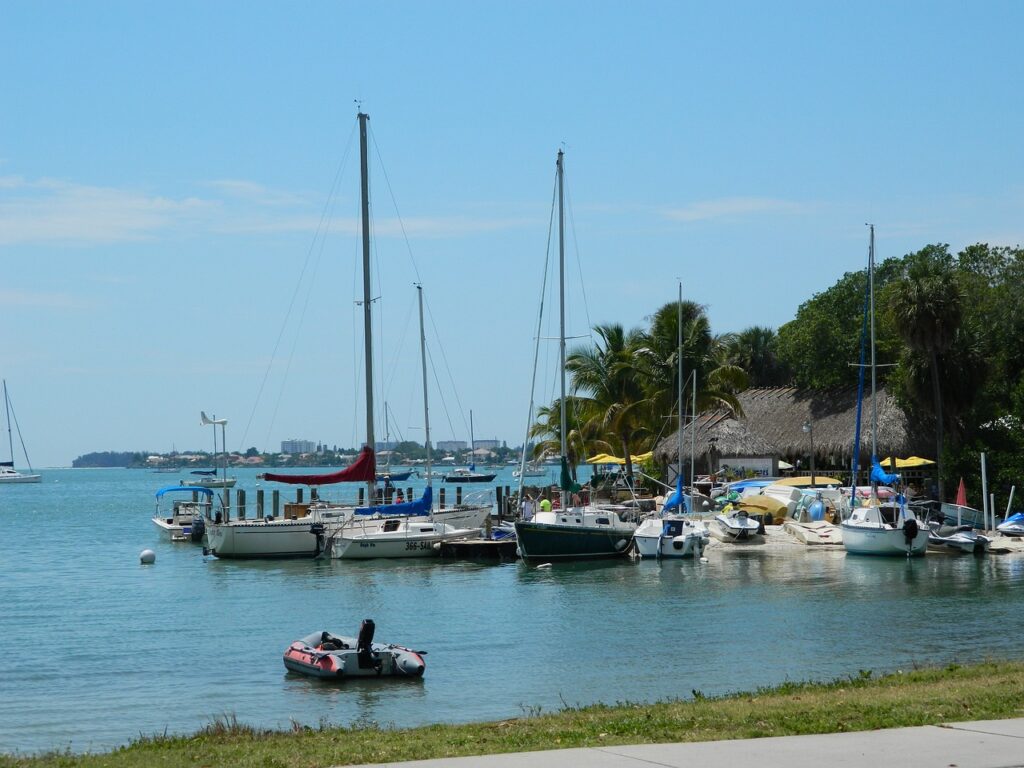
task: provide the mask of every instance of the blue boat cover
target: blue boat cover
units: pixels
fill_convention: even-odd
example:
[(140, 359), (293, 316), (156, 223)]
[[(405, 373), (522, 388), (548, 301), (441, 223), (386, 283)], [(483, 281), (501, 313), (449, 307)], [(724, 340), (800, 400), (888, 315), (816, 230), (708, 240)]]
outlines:
[(662, 509), (663, 513), (671, 509), (682, 506), (687, 513), (689, 512), (688, 498), (683, 494), (682, 475), (677, 476), (677, 485), (675, 490), (665, 502)]
[(373, 515), (377, 514), (399, 516), (425, 516), (430, 514), (432, 506), (432, 487), (427, 485), (421, 499), (408, 502), (386, 505), (365, 507), (356, 510), (356, 515)]
[(870, 475), (872, 481), (884, 485), (892, 485), (900, 480), (900, 475), (895, 473), (886, 473), (880, 465), (876, 457), (872, 456), (872, 467)]
[(155, 497), (159, 499), (168, 492), (196, 492), (204, 494), (209, 497), (213, 497), (213, 491), (210, 489), (202, 487), (169, 486), (161, 489), (156, 492)]

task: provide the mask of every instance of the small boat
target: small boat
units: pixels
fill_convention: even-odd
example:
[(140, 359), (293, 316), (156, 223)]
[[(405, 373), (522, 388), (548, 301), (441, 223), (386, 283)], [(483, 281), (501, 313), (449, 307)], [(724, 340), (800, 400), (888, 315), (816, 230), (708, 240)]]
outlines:
[[(162, 531), (168, 534), (171, 541), (189, 541), (201, 544), (205, 533), (205, 525), (204, 512), (209, 509), (212, 502), (213, 491), (209, 489), (179, 486), (169, 486), (156, 491), (157, 509), (152, 521)], [(169, 515), (161, 511), (160, 506), (161, 500), (167, 493), (183, 492), (203, 495), (207, 498), (203, 501), (188, 499), (175, 499)]]
[(734, 508), (728, 505), (708, 524), (710, 534), (719, 540), (727, 543), (752, 541), (758, 538), (763, 530), (759, 521), (752, 517), (746, 509)]
[(399, 482), (403, 482), (409, 479), (414, 474), (415, 470), (409, 470), (400, 472), (392, 471), (376, 472), (376, 480), (379, 482), (392, 483)]
[(518, 469), (513, 471), (513, 478), (525, 477), (547, 477), (549, 473), (548, 469), (534, 465), (527, 465), (522, 471)]
[[(10, 461), (0, 462), (0, 484), (29, 483), (41, 483), (41, 475), (32, 472), (31, 466), (26, 453), (25, 458), (29, 466), (29, 473), (23, 473), (15, 470), (12, 431), (12, 424), (17, 425), (16, 417), (13, 418), (13, 407), (10, 402), (6, 384), (6, 380), (3, 381), (4, 404), (7, 425)], [(18, 430), (23, 452), (24, 446), (19, 427)]]
[(970, 525), (963, 525), (957, 526), (945, 525), (938, 521), (930, 521), (929, 525), (928, 538), (928, 546), (937, 550), (950, 550), (975, 554), (982, 554), (987, 553), (991, 545), (991, 539), (987, 536), (980, 534)]
[(1008, 516), (1006, 520), (997, 526), (997, 531), (1006, 536), (1015, 537), (1019, 537), (1024, 536), (1024, 512), (1018, 512)]
[(194, 479), (181, 481), (181, 486), (208, 488), (232, 488), (236, 483), (236, 478), (230, 477), (217, 477), (217, 470), (196, 470), (189, 473), (200, 477)]
[(634, 540), (637, 551), (642, 558), (700, 558), (709, 539), (709, 532), (705, 527), (682, 515), (668, 515), (670, 516), (646, 518), (634, 532)]
[(444, 475), (444, 481), (447, 483), (465, 483), (490, 482), (495, 479), (497, 473), (491, 473), (487, 474), (475, 472), (475, 468), (472, 464), (469, 468), (462, 468), (456, 469)]
[(402, 677), (419, 678), (424, 674), (425, 664), (422, 657), (427, 653), (392, 644), (373, 643), (375, 624), (370, 618), (362, 622), (357, 638), (337, 636), (325, 631), (315, 632), (292, 643), (284, 653), (283, 659), (285, 667), (292, 672), (322, 679), (337, 679), (371, 677)]
[(841, 524), (844, 547), (847, 553), (865, 555), (895, 555), (916, 556), (926, 554), (929, 540), (928, 528), (920, 523), (913, 511), (901, 504), (882, 504), (875, 506), (856, 507)]

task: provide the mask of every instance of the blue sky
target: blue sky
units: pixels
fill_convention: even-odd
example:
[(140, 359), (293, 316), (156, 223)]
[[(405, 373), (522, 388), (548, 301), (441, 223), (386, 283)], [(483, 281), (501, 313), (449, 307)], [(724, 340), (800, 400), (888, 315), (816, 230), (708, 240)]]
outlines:
[[(431, 390), (434, 439), (467, 438), (470, 408), (478, 436), (521, 442), (527, 418), (534, 330), (545, 256), (556, 151), (565, 146), (569, 197), (570, 335), (584, 335), (590, 322), (640, 323), (678, 291), (706, 305), (716, 333), (788, 322), (801, 302), (865, 263), (867, 220), (876, 223), (879, 258), (906, 253), (930, 242), (1016, 244), (1024, 241), (1024, 186), (1019, 3), (369, 3), (6, 3), (0, 28), (0, 324), (0, 374), (7, 379), (33, 465), (63, 465), (87, 450), (187, 450), (212, 442), (197, 420), (201, 409), (229, 418), (228, 446), (276, 449), (283, 438), (296, 437), (354, 446), (363, 440), (358, 285), (356, 98), (370, 115), (380, 390), (405, 438), (422, 439), (412, 283), (420, 274), (433, 321), (428, 333), (439, 386)], [(544, 341), (537, 397), (553, 394), (552, 343)], [(332, 215), (327, 237), (315, 236), (328, 199)], [(328, 196), (340, 167), (338, 194)]]

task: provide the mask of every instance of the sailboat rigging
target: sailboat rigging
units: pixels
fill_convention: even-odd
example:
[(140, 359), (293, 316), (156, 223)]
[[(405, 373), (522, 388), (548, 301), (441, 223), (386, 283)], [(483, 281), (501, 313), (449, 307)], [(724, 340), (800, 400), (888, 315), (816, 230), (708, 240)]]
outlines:
[[(564, 152), (559, 150), (556, 163), (558, 199), (560, 333), (559, 341), (560, 371), (560, 439), (561, 461), (560, 502), (558, 510), (539, 511), (531, 521), (519, 520), (515, 524), (520, 553), (524, 560), (583, 559), (604, 558), (622, 556), (628, 551), (636, 525), (623, 521), (615, 511), (578, 503), (575, 495), (581, 488), (570, 479), (567, 461), (566, 366), (564, 197)], [(570, 497), (574, 503), (569, 507)]]
[[(0, 483), (41, 483), (41, 475), (33, 472), (21, 432), (11, 404), (5, 378), (3, 384), (4, 407), (8, 433), (9, 461), (0, 461)], [(14, 469), (14, 457), (12, 425), (16, 427), (22, 451), (29, 469), (28, 473), (22, 473)]]
[(899, 481), (899, 475), (884, 472), (877, 460), (877, 436), (878, 432), (874, 310), (874, 259), (875, 249), (874, 226), (870, 225), (867, 292), (865, 304), (865, 326), (870, 326), (870, 354), (872, 409), (871, 494), (865, 505), (859, 507), (856, 483), (860, 441), (861, 414), (864, 384), (864, 349), (865, 335), (862, 329), (861, 365), (859, 374), (858, 399), (853, 456), (853, 477), (850, 498), (851, 512), (841, 524), (845, 552), (854, 554), (915, 556), (925, 554), (928, 542), (928, 529), (916, 517), (901, 494), (897, 494), (894, 503), (880, 504), (877, 491), (879, 483), (889, 485)]

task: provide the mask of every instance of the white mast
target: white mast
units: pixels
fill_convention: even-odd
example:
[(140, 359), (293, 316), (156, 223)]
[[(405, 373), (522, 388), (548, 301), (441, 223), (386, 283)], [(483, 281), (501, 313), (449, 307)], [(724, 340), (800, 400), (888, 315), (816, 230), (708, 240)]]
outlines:
[[(677, 442), (677, 474), (680, 479), (683, 473), (682, 456), (683, 432), (685, 424), (685, 410), (683, 398), (682, 361), (682, 286), (680, 281), (678, 286), (679, 292), (677, 308), (677, 376), (679, 419), (679, 426)], [(679, 479), (676, 484), (679, 485)]]
[[(373, 397), (371, 312), (372, 308), (370, 262), (369, 201), (368, 155), (367, 142), (367, 114), (358, 112), (360, 140), (361, 185), (362, 254), (363, 260), (363, 297), (365, 370), (366, 388), (366, 442), (371, 451), (375, 451)], [(374, 475), (367, 481), (368, 505), (374, 504), (376, 497), (376, 483)]]
[(12, 470), (14, 461), (13, 444), (9, 403), (7, 391), (6, 382), (4, 378), (3, 383), (3, 389), (5, 410), (5, 414), (8, 430), (10, 458), (12, 463)]
[(877, 457), (877, 407), (876, 384), (875, 320), (874, 299), (874, 227), (871, 223), (870, 228), (869, 263), (870, 326), (871, 360), (872, 422), (872, 458)]
[(427, 365), (426, 360), (423, 306), (422, 285), (417, 284), (419, 311), (421, 360), (423, 393), (424, 421), (426, 461), (427, 487), (432, 487), (431, 466), (431, 451), (429, 421), (428, 394)]
[[(557, 170), (559, 214), (558, 218), (559, 230), (559, 269), (560, 291), (560, 440), (561, 459), (564, 463), (567, 459), (566, 380), (565, 372), (566, 358), (565, 329), (565, 298), (564, 251), (564, 152), (559, 150), (557, 158)], [(560, 489), (560, 509), (566, 509), (567, 494), (565, 488)]]

